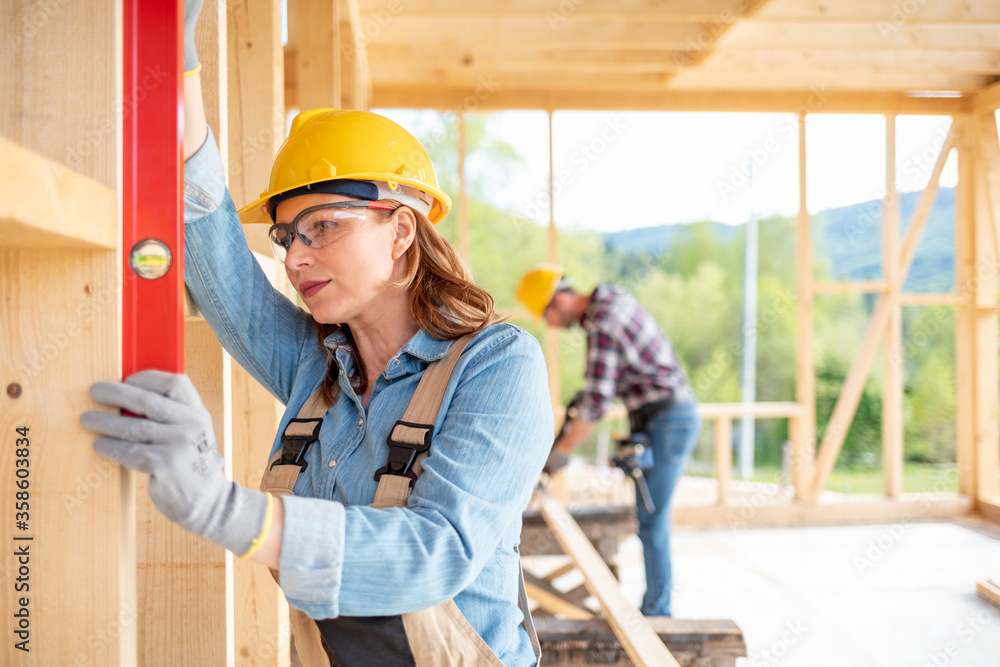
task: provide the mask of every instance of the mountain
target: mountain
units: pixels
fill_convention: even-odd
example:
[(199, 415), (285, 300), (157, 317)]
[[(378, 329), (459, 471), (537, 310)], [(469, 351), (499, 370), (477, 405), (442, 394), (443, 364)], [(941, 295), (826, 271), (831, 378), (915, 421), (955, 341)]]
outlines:
[[(877, 280), (881, 279), (882, 249), (882, 200), (873, 200), (849, 206), (825, 210), (812, 216), (814, 262), (828, 263), (830, 280)], [(904, 287), (906, 292), (950, 292), (954, 287), (955, 226), (954, 221), (954, 188), (940, 188), (935, 199)], [(689, 231), (688, 225), (663, 225), (606, 234), (603, 241), (609, 249), (631, 254), (655, 251), (661, 254), (668, 251), (674, 242)], [(743, 234), (743, 226), (704, 221), (690, 224), (708, 227), (719, 242), (726, 243)], [(899, 194), (901, 243), (921, 192)]]

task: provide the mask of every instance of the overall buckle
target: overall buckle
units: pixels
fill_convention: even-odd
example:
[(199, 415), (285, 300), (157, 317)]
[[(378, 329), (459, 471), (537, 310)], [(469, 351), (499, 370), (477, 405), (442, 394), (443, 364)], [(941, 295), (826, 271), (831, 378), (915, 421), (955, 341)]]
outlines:
[[(433, 424), (420, 424), (398, 420), (386, 440), (389, 450), (386, 465), (375, 472), (374, 480), (378, 482), (383, 474), (388, 474), (409, 477), (411, 487), (417, 477), (412, 470), (417, 460), (419, 454), (427, 451), (430, 447)], [(412, 441), (420, 438), (419, 442)], [(400, 439), (409, 437), (409, 440)]]
[[(296, 465), (300, 466), (300, 472), (304, 472), (308, 468), (308, 463), (304, 457), (306, 453), (314, 442), (318, 441), (323, 419), (301, 419), (295, 418), (290, 420), (281, 437), (282, 447), (280, 459), (273, 463), (272, 467), (279, 465)], [(311, 431), (290, 434), (289, 430), (297, 423), (311, 427)]]

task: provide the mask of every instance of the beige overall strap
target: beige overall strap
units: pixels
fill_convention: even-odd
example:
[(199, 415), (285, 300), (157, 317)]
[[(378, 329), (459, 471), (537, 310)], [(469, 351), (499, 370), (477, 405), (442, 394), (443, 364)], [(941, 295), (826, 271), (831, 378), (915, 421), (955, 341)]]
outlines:
[(434, 424), (447, 386), (454, 368), (460, 356), (475, 334), (467, 334), (453, 342), (445, 357), (431, 364), (424, 373), (401, 420), (397, 421), (389, 435), (390, 453), (387, 465), (376, 473), (379, 483), (372, 508), (385, 508), (406, 505), (412, 483), (422, 470), (422, 461), (427, 455)]
[[(305, 440), (317, 437), (327, 407), (322, 399), (322, 386), (307, 399), (295, 418), (289, 422), (283, 434), (283, 446), (269, 461), (265, 470), (260, 489), (277, 496), (293, 494), (293, 487), (303, 468), (296, 459), (300, 459), (306, 447)], [(313, 619), (300, 610), (291, 607), (289, 619), (298, 659), (303, 667), (332, 667), (317, 625)], [(271, 574), (280, 585), (278, 571), (271, 568)], [(297, 443), (299, 447), (298, 452), (292, 451)]]

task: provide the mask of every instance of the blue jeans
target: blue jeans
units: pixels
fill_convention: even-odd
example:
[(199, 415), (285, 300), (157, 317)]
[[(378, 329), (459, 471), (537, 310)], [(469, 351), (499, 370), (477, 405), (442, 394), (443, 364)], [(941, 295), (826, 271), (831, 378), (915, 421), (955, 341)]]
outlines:
[(637, 514), (640, 539), (643, 546), (647, 587), (640, 611), (645, 615), (670, 616), (671, 576), (670, 534), (672, 509), (670, 503), (677, 482), (691, 453), (698, 441), (702, 424), (697, 412), (697, 403), (692, 401), (675, 404), (650, 418), (647, 429), (653, 453), (653, 467), (643, 471), (655, 509), (652, 514), (648, 513), (637, 492)]

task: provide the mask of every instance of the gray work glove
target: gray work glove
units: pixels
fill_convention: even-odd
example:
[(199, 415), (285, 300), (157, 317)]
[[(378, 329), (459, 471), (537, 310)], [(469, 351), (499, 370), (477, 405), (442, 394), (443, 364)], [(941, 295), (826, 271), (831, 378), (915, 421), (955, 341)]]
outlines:
[(543, 467), (543, 471), (551, 476), (556, 472), (567, 465), (569, 461), (569, 456), (561, 453), (553, 446)]
[(196, 69), (199, 63), (199, 59), (195, 47), (195, 30), (198, 18), (202, 9), (203, 4), (203, 0), (185, 0), (184, 7), (184, 23), (183, 27), (184, 35), (184, 72), (190, 72)]
[(262, 530), (267, 509), (267, 495), (260, 491), (247, 489), (225, 478), (223, 457), (217, 452), (211, 419), (189, 377), (150, 369), (134, 374), (123, 382), (100, 382), (92, 385), (90, 392), (95, 401), (149, 417), (145, 419), (91, 411), (83, 414), (80, 419), (83, 426), (104, 436), (95, 440), (94, 449), (100, 455), (127, 467), (150, 475), (149, 492), (153, 503), (162, 514), (182, 527), (239, 555), (245, 554)]

